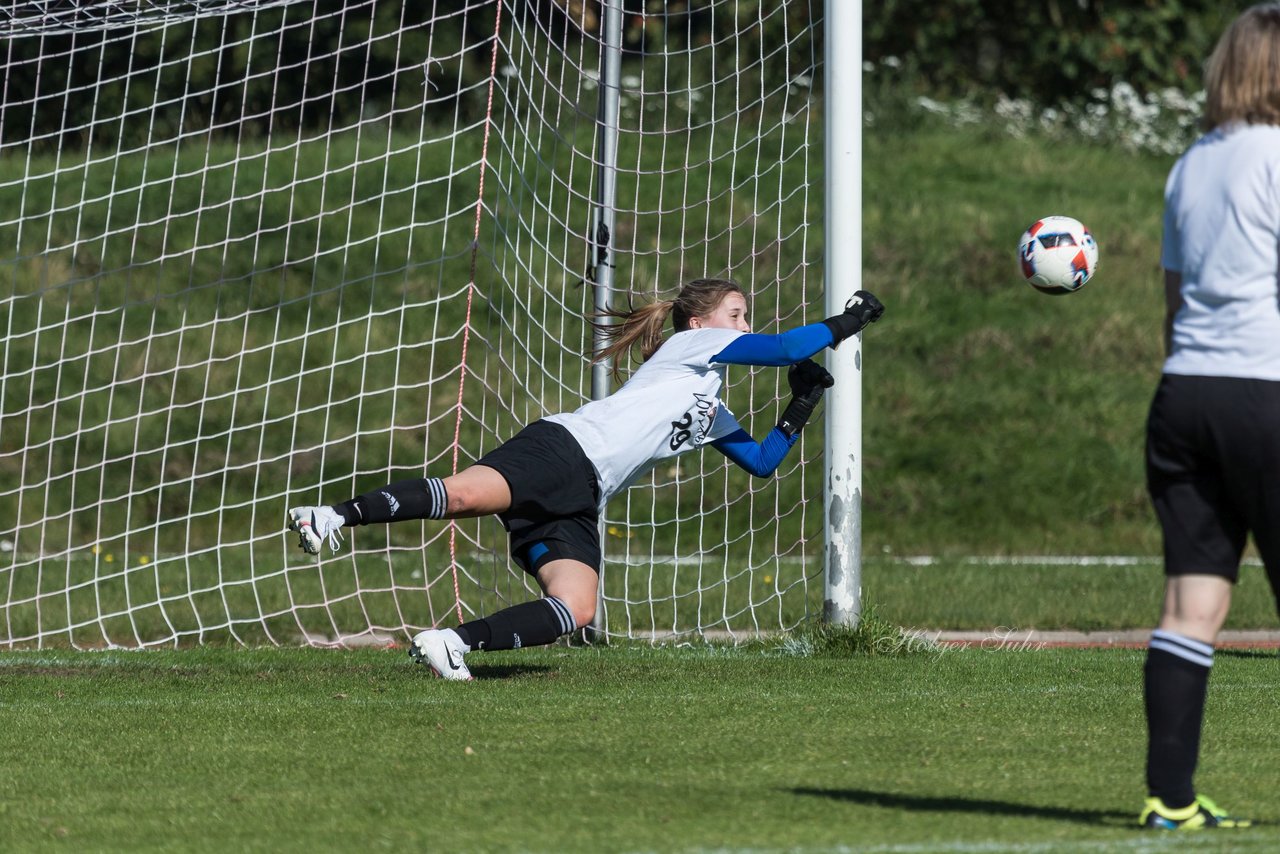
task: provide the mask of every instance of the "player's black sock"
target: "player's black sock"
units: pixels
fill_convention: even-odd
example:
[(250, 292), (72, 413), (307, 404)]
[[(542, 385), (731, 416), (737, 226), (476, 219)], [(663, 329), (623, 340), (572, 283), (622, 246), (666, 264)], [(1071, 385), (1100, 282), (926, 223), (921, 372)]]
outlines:
[(549, 644), (561, 636), (571, 633), (576, 627), (569, 608), (554, 596), (508, 608), (484, 618), (462, 624), (456, 630), (462, 640), (474, 650), (480, 649), (494, 651)]
[(393, 522), (411, 519), (443, 519), (447, 506), (447, 494), (441, 478), (419, 478), (394, 483), (352, 499), (333, 508), (344, 518), (346, 526), (351, 526)]
[(1213, 645), (1158, 628), (1153, 632), (1144, 669), (1145, 705), (1149, 736), (1146, 775), (1150, 795), (1161, 798), (1166, 805), (1175, 809), (1187, 806), (1194, 802), (1195, 796), (1192, 780), (1197, 762), (1208, 679), (1213, 660)]

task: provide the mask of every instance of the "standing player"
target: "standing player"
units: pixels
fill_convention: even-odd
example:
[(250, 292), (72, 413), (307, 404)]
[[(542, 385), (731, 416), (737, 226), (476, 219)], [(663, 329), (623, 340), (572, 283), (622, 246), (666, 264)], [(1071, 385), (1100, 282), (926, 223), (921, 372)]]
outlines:
[[(472, 678), (462, 656), (473, 650), (500, 650), (547, 644), (591, 622), (595, 613), (602, 557), (598, 537), (598, 518), (607, 501), (666, 458), (709, 444), (750, 473), (763, 477), (776, 471), (833, 378), (809, 357), (854, 335), (882, 315), (884, 308), (873, 295), (859, 290), (839, 315), (777, 335), (750, 334), (746, 296), (735, 282), (709, 278), (690, 282), (676, 298), (613, 314), (621, 323), (601, 327), (611, 342), (595, 360), (622, 356), (638, 346), (643, 363), (617, 393), (572, 412), (541, 418), (455, 476), (398, 481), (334, 506), (300, 507), (290, 510), (290, 528), (298, 532), (302, 549), (316, 555), (326, 539), (335, 548), (340, 527), (416, 519), (450, 519), (498, 514), (509, 534), (511, 555), (537, 581), (546, 596), (449, 629), (429, 629), (412, 638), (411, 656), (448, 680)], [(726, 365), (790, 366), (788, 377), (793, 396), (775, 428), (759, 444), (743, 430), (721, 398)], [(671, 315), (675, 334), (663, 340), (666, 316)]]
[(1252, 531), (1274, 592), (1280, 594), (1280, 225), (1280, 3), (1266, 3), (1242, 12), (1220, 39), (1206, 67), (1205, 134), (1175, 163), (1166, 185), (1162, 265), (1165, 269), (1167, 361), (1151, 407), (1147, 429), (1147, 483), (1163, 532), (1166, 580), (1163, 613), (1151, 640), (1144, 672), (1146, 713), (1149, 735), (1146, 772), (1149, 795), (1139, 821), (1149, 828), (1242, 827), (1250, 823), (1233, 818), (1192, 788), (1215, 640), (1226, 617), (1247, 535)]

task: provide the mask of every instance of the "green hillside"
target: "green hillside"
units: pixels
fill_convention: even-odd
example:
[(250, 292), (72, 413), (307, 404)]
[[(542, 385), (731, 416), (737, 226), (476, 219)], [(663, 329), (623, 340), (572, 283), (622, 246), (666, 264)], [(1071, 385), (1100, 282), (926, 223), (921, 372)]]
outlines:
[[(883, 297), (891, 313), (866, 341), (866, 538), (871, 547), (901, 554), (933, 552), (1154, 553), (1160, 544), (1145, 494), (1142, 455), (1145, 412), (1160, 371), (1163, 301), (1158, 263), (1163, 180), (1172, 159), (1083, 143), (1012, 137), (978, 127), (955, 128), (922, 124), (905, 133), (872, 128), (865, 149), (864, 283)], [(1100, 242), (1100, 270), (1083, 291), (1064, 297), (1044, 296), (1022, 283), (1015, 261), (1015, 246), (1024, 228), (1042, 216), (1063, 213), (1086, 222)]]

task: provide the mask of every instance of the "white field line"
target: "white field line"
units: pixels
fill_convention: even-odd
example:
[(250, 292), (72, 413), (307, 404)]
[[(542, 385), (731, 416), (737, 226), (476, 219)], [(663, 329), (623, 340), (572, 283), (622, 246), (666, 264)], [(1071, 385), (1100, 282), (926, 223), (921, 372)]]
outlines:
[[(1008, 566), (1070, 566), (1095, 567), (1160, 566), (1164, 561), (1160, 555), (967, 555), (953, 556), (931, 555), (897, 556), (891, 555), (863, 555), (863, 565), (903, 565), (925, 567), (981, 566), (985, 567)], [(615, 557), (605, 554), (605, 563), (629, 566), (664, 565), (715, 565), (724, 563), (725, 557), (712, 555), (685, 557), (673, 555), (636, 555)], [(781, 564), (786, 565), (798, 565), (821, 562), (821, 556), (806, 557), (783, 556), (759, 559), (757, 565)], [(1247, 558), (1241, 562), (1247, 566), (1262, 566), (1261, 559)]]
[[(862, 556), (863, 565), (904, 565), (918, 567), (978, 566), (983, 567), (1054, 566), (1107, 567), (1143, 566), (1160, 566), (1164, 559), (1158, 555), (899, 555), (874, 554)], [(606, 550), (605, 563), (630, 567), (653, 566), (710, 566), (723, 565), (727, 559), (722, 555), (709, 554), (685, 556), (667, 554), (611, 556)], [(94, 553), (91, 545), (70, 552), (64, 551), (41, 554), (30, 552), (14, 552), (12, 543), (0, 540), (0, 553), (10, 555), (15, 562), (27, 562), (39, 559), (65, 561), (91, 561), (104, 559), (104, 552)], [(821, 563), (821, 555), (758, 557), (755, 566), (779, 565), (801, 565)], [(168, 562), (182, 559), (182, 553), (148, 555), (148, 562)], [(478, 552), (467, 555), (471, 560), (492, 560), (492, 553)], [(288, 560), (289, 566), (303, 566), (314, 563), (314, 559)], [(385, 549), (357, 550), (353, 553), (372, 555), (387, 553)], [(1246, 566), (1263, 566), (1259, 558), (1246, 558), (1241, 563)]]
[[(863, 557), (864, 563), (885, 563), (921, 566), (956, 564), (983, 565), (1144, 565), (1161, 562), (1159, 557), (1125, 556), (1072, 556), (1068, 555), (1030, 556), (975, 555), (951, 557), (926, 555), (914, 556), (896, 556), (875, 555)], [(618, 556), (605, 554), (606, 563), (630, 566), (715, 564), (725, 562), (725, 556), (712, 554), (685, 556), (666, 554), (647, 555), (637, 554)], [(14, 551), (12, 543), (0, 540), (0, 554), (12, 555), (15, 561), (48, 560), (91, 561), (104, 559), (106, 551), (100, 548), (96, 553), (92, 544), (78, 549), (44, 552)], [(797, 565), (820, 561), (820, 556), (796, 556), (760, 557), (759, 563)], [(167, 562), (181, 559), (184, 555), (179, 552), (148, 554), (149, 562)], [(493, 558), (488, 552), (463, 553), (472, 560)], [(382, 554), (386, 549), (355, 549), (356, 554)], [(315, 562), (304, 557), (302, 561)]]
[[(1134, 828), (1132, 838), (1119, 838), (1111, 840), (1090, 840), (1072, 839), (1068, 845), (1060, 841), (1026, 842), (1022, 843), (992, 840), (956, 841), (861, 845), (855, 844), (818, 847), (766, 848), (705, 848), (679, 849), (691, 854), (1003, 854), (1061, 854), (1065, 852), (1123, 852), (1130, 854), (1158, 854), (1162, 852), (1213, 851), (1274, 851), (1276, 841), (1273, 835), (1232, 836), (1230, 848), (1224, 848), (1220, 837), (1214, 838), (1209, 834), (1193, 840), (1184, 834), (1176, 838), (1142, 835)], [(1107, 825), (1100, 822), (1098, 828), (1130, 830), (1124, 825)], [(1036, 817), (1036, 806), (1026, 806), (1027, 816)]]

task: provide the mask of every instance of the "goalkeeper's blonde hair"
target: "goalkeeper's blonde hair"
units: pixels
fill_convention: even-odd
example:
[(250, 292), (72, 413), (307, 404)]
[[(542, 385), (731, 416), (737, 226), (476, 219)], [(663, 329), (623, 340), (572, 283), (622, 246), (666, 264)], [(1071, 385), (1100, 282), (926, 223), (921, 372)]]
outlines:
[[(615, 377), (621, 377), (620, 356), (638, 347), (641, 362), (650, 359), (663, 343), (666, 319), (670, 314), (675, 332), (688, 331), (691, 318), (705, 317), (714, 312), (729, 294), (746, 295), (741, 286), (732, 280), (708, 278), (691, 281), (683, 287), (674, 299), (660, 300), (638, 307), (630, 307), (626, 310), (610, 309), (596, 314), (591, 322), (603, 335), (608, 343), (592, 359), (593, 363), (615, 358), (613, 370)], [(609, 324), (604, 322), (605, 318), (615, 318), (619, 323)]]

